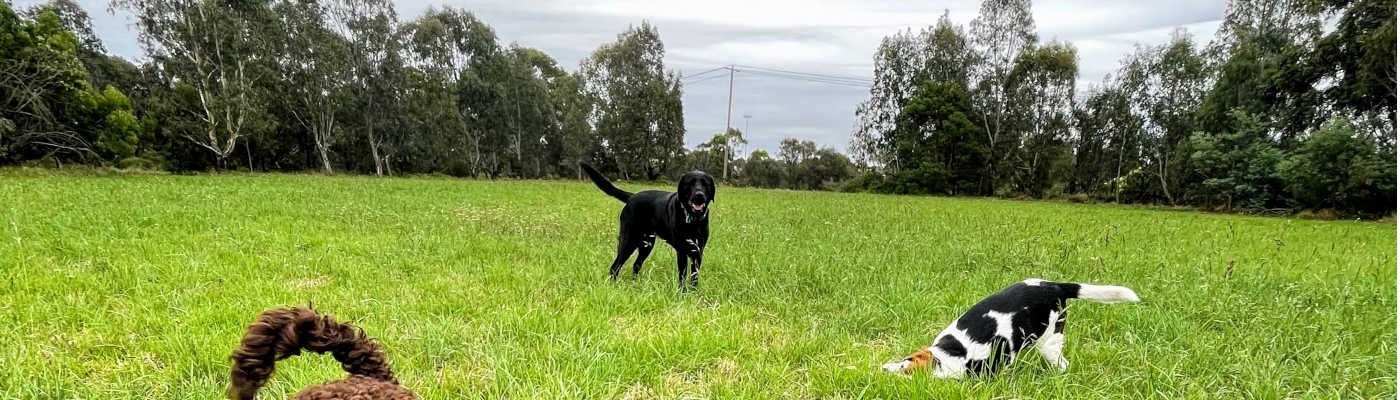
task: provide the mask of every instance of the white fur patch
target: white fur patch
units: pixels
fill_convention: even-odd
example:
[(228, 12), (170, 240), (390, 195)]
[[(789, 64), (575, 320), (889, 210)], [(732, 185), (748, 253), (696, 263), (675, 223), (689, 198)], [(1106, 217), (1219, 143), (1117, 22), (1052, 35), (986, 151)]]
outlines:
[[(968, 360), (980, 357), (985, 358), (990, 352), (990, 345), (979, 345), (971, 341), (965, 331), (956, 328), (956, 322), (948, 326), (945, 330), (935, 337), (934, 342), (929, 348), (934, 358), (938, 360), (937, 367), (933, 372), (934, 377), (941, 378), (956, 379), (961, 378), (966, 370)], [(945, 336), (951, 337), (963, 346), (966, 351), (965, 357), (955, 357), (948, 354), (942, 349), (936, 346)]]
[(1138, 302), (1139, 298), (1131, 289), (1119, 286), (1108, 286), (1081, 284), (1077, 298), (1102, 303)]
[(882, 366), (885, 371), (895, 373), (901, 373), (909, 368), (910, 360), (902, 360), (902, 361), (887, 363)]
[(1014, 312), (1010, 313), (1006, 313), (995, 311), (990, 311), (985, 314), (988, 318), (993, 318), (996, 322), (996, 326), (995, 335), (1003, 338), (1010, 342), (1012, 339), (1013, 327), (1012, 322), (1012, 318), (1015, 314)]
[(1064, 358), (1062, 353), (1065, 340), (1063, 333), (1055, 333), (1055, 327), (1059, 318), (1059, 312), (1052, 311), (1045, 332), (1037, 339), (1036, 344), (1037, 349), (1045, 360), (1060, 370), (1065, 371), (1068, 366), (1068, 361)]
[(1038, 286), (1045, 281), (1041, 279), (1034, 278), (1030, 278), (1023, 281), (1021, 282), (1029, 286)]

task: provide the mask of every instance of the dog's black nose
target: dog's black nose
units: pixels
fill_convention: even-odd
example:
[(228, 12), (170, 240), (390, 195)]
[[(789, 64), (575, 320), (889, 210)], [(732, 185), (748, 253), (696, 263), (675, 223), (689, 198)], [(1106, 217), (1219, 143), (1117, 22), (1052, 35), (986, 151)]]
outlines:
[(691, 195), (690, 202), (693, 204), (703, 204), (707, 203), (707, 196), (702, 192), (698, 192)]

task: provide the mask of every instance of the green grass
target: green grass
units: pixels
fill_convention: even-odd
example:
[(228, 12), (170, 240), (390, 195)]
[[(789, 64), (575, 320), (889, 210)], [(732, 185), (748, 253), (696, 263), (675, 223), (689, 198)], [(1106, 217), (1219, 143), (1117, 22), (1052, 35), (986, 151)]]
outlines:
[[(386, 346), (401, 382), (426, 398), (1254, 398), (1392, 398), (1396, 396), (1396, 233), (1394, 224), (1266, 218), (1035, 202), (776, 191), (721, 188), (714, 210), (713, 234), (698, 294), (677, 294), (674, 255), (666, 246), (654, 254), (638, 280), (606, 281), (620, 204), (585, 183), (295, 176), (46, 176), (0, 175), (0, 398), (219, 398), (227, 382), (228, 356), (251, 319), (264, 308), (312, 303), (320, 310), (357, 323)], [(1110, 305), (1075, 302), (1067, 328), (1069, 372), (1056, 373), (1030, 354), (993, 379), (958, 381), (900, 378), (878, 371), (878, 364), (907, 355), (985, 295), (1026, 277), (1125, 285), (1143, 297), (1143, 303)], [(282, 399), (304, 386), (344, 376), (327, 356), (302, 356), (283, 361), (263, 395)]]

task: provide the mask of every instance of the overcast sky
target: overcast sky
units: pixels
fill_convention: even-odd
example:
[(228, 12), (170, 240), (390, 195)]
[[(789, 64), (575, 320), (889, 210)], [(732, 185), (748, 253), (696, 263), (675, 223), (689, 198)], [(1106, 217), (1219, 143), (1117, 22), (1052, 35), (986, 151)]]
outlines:
[[(908, 28), (917, 29), (934, 24), (946, 8), (955, 22), (965, 26), (975, 16), (979, 1), (829, 0), (715, 0), (700, 2), (668, 2), (648, 0), (483, 0), (394, 0), (401, 20), (415, 18), (430, 6), (467, 8), (495, 29), (502, 42), (543, 49), (572, 71), (596, 46), (611, 41), (629, 26), (647, 20), (659, 29), (667, 51), (665, 65), (687, 75), (730, 63), (795, 71), (869, 78), (872, 74), (872, 54), (882, 38)], [(1108, 0), (1033, 1), (1033, 14), (1041, 40), (1069, 41), (1078, 49), (1080, 72), (1078, 86), (1081, 91), (1113, 70), (1135, 44), (1155, 44), (1167, 41), (1173, 28), (1184, 28), (1202, 42), (1211, 38), (1225, 8), (1225, 0), (1134, 1)], [(774, 151), (779, 140), (793, 136), (846, 152), (857, 104), (867, 97), (867, 89), (739, 73), (734, 77), (733, 126), (745, 130), (745, 113), (752, 115), (747, 127), (748, 148)], [(688, 148), (723, 130), (728, 79), (720, 78), (690, 83), (683, 89)], [(110, 14), (106, 0), (77, 0), (92, 15), (95, 30), (111, 53), (134, 59), (142, 58), (131, 16), (125, 13)], [(28, 8), (38, 0), (15, 0), (17, 8)]]

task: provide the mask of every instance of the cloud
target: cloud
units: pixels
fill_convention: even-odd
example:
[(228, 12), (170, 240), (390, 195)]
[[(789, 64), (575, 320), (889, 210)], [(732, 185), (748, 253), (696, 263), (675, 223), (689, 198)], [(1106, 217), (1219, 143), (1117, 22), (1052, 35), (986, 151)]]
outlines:
[[(869, 77), (872, 73), (872, 55), (882, 37), (907, 29), (917, 30), (935, 23), (946, 9), (955, 22), (966, 26), (976, 15), (978, 2), (962, 1), (911, 2), (900, 0), (724, 0), (685, 2), (642, 0), (608, 0), (580, 1), (452, 0), (444, 1), (394, 0), (402, 21), (414, 18), (430, 7), (450, 6), (469, 10), (494, 28), (503, 41), (541, 49), (572, 70), (598, 46), (612, 40), (627, 27), (647, 21), (657, 27), (666, 45), (668, 67), (688, 74), (728, 64), (753, 65), (806, 72)], [(1172, 30), (1181, 26), (1202, 42), (1209, 39), (1224, 11), (1224, 2), (1209, 0), (1134, 2), (1116, 0), (1049, 0), (1033, 2), (1032, 10), (1041, 40), (1069, 41), (1078, 49), (1080, 64), (1079, 90), (1083, 90), (1118, 68), (1119, 61), (1138, 45), (1152, 45), (1168, 41)], [(845, 151), (854, 122), (854, 107), (868, 96), (863, 89), (739, 73), (734, 80), (734, 125), (743, 130), (743, 112), (751, 112), (749, 149), (776, 150), (778, 141), (791, 135)], [(723, 130), (729, 80), (718, 78), (687, 85), (684, 94), (688, 148)], [(129, 13), (108, 14), (106, 0), (79, 0), (94, 18), (94, 28), (112, 53), (138, 59), (140, 51)], [(26, 8), (37, 0), (15, 0), (16, 8)]]

